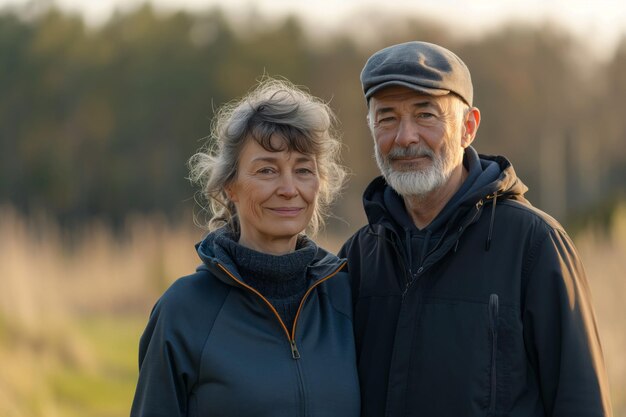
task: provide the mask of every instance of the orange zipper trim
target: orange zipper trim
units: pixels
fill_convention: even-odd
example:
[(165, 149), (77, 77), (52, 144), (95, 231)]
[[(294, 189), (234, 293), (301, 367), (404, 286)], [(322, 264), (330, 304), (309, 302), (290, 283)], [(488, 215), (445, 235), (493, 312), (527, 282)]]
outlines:
[(238, 279), (223, 266), (217, 262), (218, 267), (223, 270), (226, 274), (239, 284), (248, 289), (259, 296), (269, 307), (273, 313), (274, 313), (286, 334), (288, 339), (291, 341), (289, 334), (289, 332), (281, 318), (279, 314), (270, 302), (259, 292), (257, 290)]
[(303, 306), (308, 296), (313, 289), (320, 284), (325, 281), (336, 275), (339, 271), (345, 267), (346, 263), (345, 262), (339, 266), (333, 273), (317, 281), (314, 285), (310, 287), (304, 295), (301, 301), (296, 314), (293, 325), (292, 330), (292, 338), (291, 340), (295, 341), (295, 332), (298, 319)]
[(288, 338), (291, 345), (295, 344), (295, 332), (297, 321), (304, 303), (306, 299), (313, 289), (323, 282), (329, 279), (338, 273), (346, 264), (345, 262), (337, 268), (333, 273), (319, 280), (307, 290), (302, 299), (299, 306), (295, 317), (291, 336), (289, 331), (277, 311), (269, 301), (258, 291), (237, 278), (223, 266), (217, 262), (217, 266), (225, 272), (230, 277), (235, 281), (260, 297), (268, 306), (275, 315)]

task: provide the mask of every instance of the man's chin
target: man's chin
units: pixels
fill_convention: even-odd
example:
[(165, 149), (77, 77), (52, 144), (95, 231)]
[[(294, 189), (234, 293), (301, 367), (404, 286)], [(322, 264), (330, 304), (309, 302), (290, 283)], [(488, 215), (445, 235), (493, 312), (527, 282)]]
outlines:
[(395, 161), (391, 164), (392, 172), (401, 173), (409, 173), (413, 172), (418, 173), (422, 173), (432, 167), (432, 161), (427, 157), (422, 158), (414, 159), (409, 160)]

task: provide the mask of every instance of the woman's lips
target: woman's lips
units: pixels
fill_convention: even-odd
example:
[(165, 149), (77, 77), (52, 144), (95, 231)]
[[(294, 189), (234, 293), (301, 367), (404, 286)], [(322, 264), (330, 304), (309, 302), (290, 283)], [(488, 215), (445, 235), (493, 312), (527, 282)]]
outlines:
[(279, 215), (289, 217), (296, 216), (304, 209), (300, 207), (278, 207), (276, 208), (269, 208), (271, 211)]

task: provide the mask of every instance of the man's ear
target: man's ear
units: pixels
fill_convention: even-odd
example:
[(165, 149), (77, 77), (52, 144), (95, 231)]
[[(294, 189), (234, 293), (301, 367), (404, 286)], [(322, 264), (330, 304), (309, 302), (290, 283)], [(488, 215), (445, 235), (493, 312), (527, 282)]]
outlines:
[(480, 124), (481, 118), (480, 112), (478, 108), (472, 106), (467, 112), (464, 118), (463, 125), (464, 123), (464, 133), (461, 139), (461, 144), (464, 149), (471, 145), (475, 138)]

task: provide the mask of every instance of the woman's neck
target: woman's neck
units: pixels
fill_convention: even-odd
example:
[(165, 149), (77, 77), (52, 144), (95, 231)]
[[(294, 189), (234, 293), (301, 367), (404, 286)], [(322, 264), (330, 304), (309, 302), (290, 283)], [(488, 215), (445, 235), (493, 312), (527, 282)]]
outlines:
[(283, 255), (295, 251), (297, 242), (297, 235), (289, 237), (275, 237), (269, 238), (261, 235), (253, 236), (246, 234), (242, 229), (238, 242), (241, 245), (259, 252), (275, 255)]

